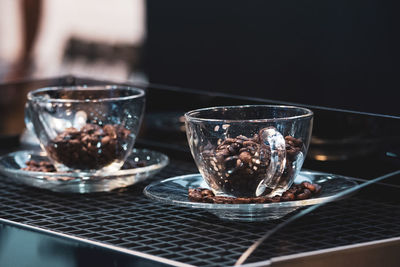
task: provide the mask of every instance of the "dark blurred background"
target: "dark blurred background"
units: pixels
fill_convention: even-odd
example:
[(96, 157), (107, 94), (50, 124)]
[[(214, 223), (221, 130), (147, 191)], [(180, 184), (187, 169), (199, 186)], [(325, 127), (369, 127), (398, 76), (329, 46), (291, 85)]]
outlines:
[(148, 29), (146, 70), (152, 82), (171, 84), (187, 87), (281, 100), (285, 101), (399, 115), (399, 41), (398, 27), (400, 23), (397, 13), (398, 5), (396, 1), (388, 0), (347, 1), (343, 0), (327, 1), (302, 0), (272, 1), (257, 0), (251, 1), (210, 1), (160, 1), (147, 1)]
[[(68, 74), (107, 80), (165, 84), (214, 92), (226, 93), (298, 103), (339, 108), (399, 116), (399, 46), (398, 27), (400, 23), (397, 13), (399, 3), (392, 0), (318, 1), (304, 0), (270, 1), (260, 0), (246, 1), (242, 0), (198, 1), (168, 0), (69, 1), (53, 0), (0, 0), (0, 12), (4, 14), (14, 14), (5, 10), (18, 10), (19, 23), (6, 24), (7, 18), (0, 19), (0, 57), (0, 77), (3, 82), (23, 78), (53, 77)], [(19, 47), (19, 56), (9, 57), (13, 47)], [(21, 33), (15, 38), (17, 30)]]

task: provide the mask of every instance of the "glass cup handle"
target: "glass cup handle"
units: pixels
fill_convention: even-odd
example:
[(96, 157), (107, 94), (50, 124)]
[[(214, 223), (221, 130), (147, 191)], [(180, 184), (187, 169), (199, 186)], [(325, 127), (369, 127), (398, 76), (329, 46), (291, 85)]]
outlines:
[(282, 134), (273, 127), (268, 127), (260, 130), (259, 135), (260, 139), (265, 143), (263, 144), (269, 145), (271, 155), (269, 164), (266, 173), (266, 177), (261, 181), (256, 190), (256, 196), (259, 196), (263, 194), (267, 188), (275, 188), (279, 185), (279, 181), (284, 171), (286, 163), (286, 149), (285, 140)]
[(35, 134), (35, 133), (32, 120), (33, 120), (32, 115), (32, 105), (28, 100), (27, 103), (25, 105), (25, 110), (24, 119), (26, 127), (28, 130), (29, 131)]

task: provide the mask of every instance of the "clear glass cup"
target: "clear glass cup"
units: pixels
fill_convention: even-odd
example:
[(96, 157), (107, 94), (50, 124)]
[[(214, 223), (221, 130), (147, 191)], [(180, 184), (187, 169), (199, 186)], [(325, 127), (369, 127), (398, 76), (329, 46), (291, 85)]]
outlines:
[(244, 106), (232, 106), (212, 107), (190, 111), (185, 114), (185, 122), (188, 141), (194, 160), (202, 176), (216, 195), (222, 195), (238, 197), (251, 197), (280, 195), (290, 188), (304, 161), (310, 141), (313, 122), (313, 113), (310, 109), (292, 106), (258, 105), (248, 105)]
[(111, 172), (119, 170), (132, 151), (137, 134), (139, 130), (144, 112), (145, 102), (145, 94), (144, 90), (127, 86), (111, 85), (100, 86), (78, 86), (41, 88), (28, 93), (25, 111), (25, 122), (28, 129), (35, 133), (39, 140), (41, 146), (58, 171), (102, 171)]

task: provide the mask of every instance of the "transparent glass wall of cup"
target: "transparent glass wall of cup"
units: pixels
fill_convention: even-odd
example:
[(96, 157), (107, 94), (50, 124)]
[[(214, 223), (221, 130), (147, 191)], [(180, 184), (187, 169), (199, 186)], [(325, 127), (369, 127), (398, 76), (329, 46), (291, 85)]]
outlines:
[(126, 86), (108, 85), (106, 86), (89, 86), (55, 87), (41, 88), (28, 93), (25, 111), (25, 122), (28, 129), (35, 133), (39, 140), (41, 146), (58, 171), (105, 171), (110, 172), (118, 170), (132, 151), (136, 137), (140, 127), (144, 111), (145, 101), (145, 90)]
[(234, 106), (212, 107), (190, 111), (185, 114), (187, 136), (192, 155), (202, 176), (215, 194), (239, 197), (254, 197), (264, 195), (272, 196), (279, 195), (290, 188), (304, 161), (310, 141), (313, 122), (313, 112), (305, 108), (290, 106), (256, 105), (247, 106)]

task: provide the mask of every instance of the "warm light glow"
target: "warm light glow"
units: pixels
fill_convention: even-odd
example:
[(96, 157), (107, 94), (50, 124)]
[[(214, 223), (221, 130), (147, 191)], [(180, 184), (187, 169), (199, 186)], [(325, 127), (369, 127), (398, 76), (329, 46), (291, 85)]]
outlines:
[(327, 161), (328, 159), (328, 157), (324, 155), (316, 155), (314, 158), (319, 161)]

